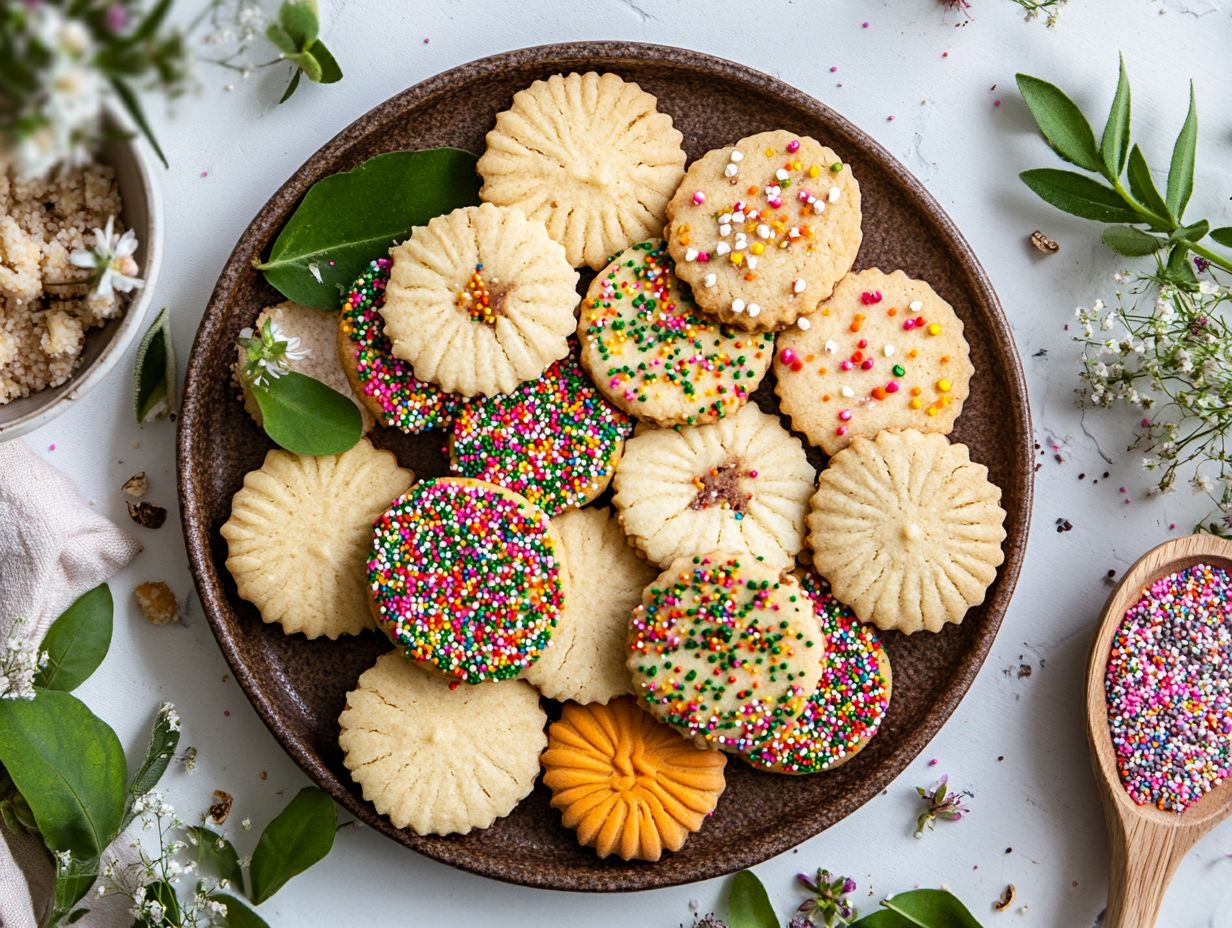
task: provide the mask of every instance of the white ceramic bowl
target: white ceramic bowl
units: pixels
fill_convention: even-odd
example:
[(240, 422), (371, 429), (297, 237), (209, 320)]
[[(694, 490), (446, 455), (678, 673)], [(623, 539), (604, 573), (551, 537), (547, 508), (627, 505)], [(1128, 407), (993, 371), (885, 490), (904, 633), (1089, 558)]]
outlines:
[[(134, 293), (124, 314), (87, 333), (82, 358), (73, 376), (61, 386), (44, 390), (0, 406), (0, 441), (8, 440), (46, 424), (103, 380), (143, 331), (148, 308), (153, 300), (161, 261), (163, 228), (161, 194), (153, 173), (155, 160), (146, 143), (135, 136), (128, 141), (115, 141), (105, 144), (99, 159), (114, 168), (121, 196), (123, 225), (136, 231), (141, 244), (134, 256), (146, 285)], [(128, 120), (117, 113), (108, 115), (108, 123), (127, 132), (132, 131)]]

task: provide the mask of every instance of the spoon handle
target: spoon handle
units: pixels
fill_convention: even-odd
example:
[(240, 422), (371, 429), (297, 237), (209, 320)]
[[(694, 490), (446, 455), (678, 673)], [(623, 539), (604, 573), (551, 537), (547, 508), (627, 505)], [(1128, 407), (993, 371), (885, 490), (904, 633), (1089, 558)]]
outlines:
[(1103, 928), (1154, 928), (1170, 879), (1194, 840), (1187, 829), (1165, 827), (1136, 817), (1126, 821), (1109, 809), (1108, 821), (1111, 849), (1108, 907)]

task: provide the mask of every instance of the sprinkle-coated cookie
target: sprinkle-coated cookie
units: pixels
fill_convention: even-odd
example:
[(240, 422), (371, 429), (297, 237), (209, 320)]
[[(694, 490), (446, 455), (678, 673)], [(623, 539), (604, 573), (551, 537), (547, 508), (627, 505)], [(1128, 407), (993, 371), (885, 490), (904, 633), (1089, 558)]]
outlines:
[(808, 320), (808, 329), (792, 328), (779, 334), (776, 344), (776, 391), (794, 427), (832, 456), (859, 434), (869, 438), (885, 428), (910, 428), (925, 432), (950, 433), (968, 395), (973, 369), (961, 322), (950, 305), (925, 282), (911, 279), (900, 270), (887, 275), (876, 268), (847, 275), (832, 295)]
[(564, 826), (575, 830), (580, 843), (594, 848), (601, 859), (614, 854), (625, 860), (659, 861), (664, 851), (678, 851), (714, 809), (725, 787), (724, 769), (727, 758), (720, 752), (699, 750), (642, 710), (633, 698), (621, 698), (604, 705), (565, 704), (560, 719), (549, 726), (547, 751), (542, 756), (545, 784), (552, 792), (552, 806), (561, 810)]
[(336, 334), (338, 355), (353, 390), (362, 400), (370, 413), (385, 425), (413, 434), (449, 424), (459, 398), (443, 391), (435, 384), (415, 378), (411, 365), (392, 353), (390, 341), (384, 334), (384, 322), (380, 314), (392, 261), (388, 258), (381, 258), (371, 262), (353, 285), (342, 307)]
[(607, 402), (580, 367), (574, 353), (552, 364), (540, 378), (520, 384), (512, 393), (475, 398), (463, 404), (455, 416), (449, 447), (451, 470), (459, 475), (491, 482), (517, 492), (552, 516), (568, 508), (584, 505), (605, 490), (633, 424), (623, 412)]
[(546, 717), (533, 686), (517, 680), (481, 687), (456, 687), (442, 677), (415, 667), (396, 651), (381, 655), (346, 698), (346, 707), (338, 719), (344, 763), (367, 800), (397, 828), (409, 828), (417, 834), (465, 834), (476, 828), (485, 828), (514, 809), (518, 802), (531, 792), (539, 772), (539, 757), (546, 743)]
[(667, 207), (667, 240), (679, 277), (692, 287), (697, 304), (723, 322), (754, 331), (780, 330), (812, 312), (851, 268), (862, 241), (860, 188), (850, 169), (835, 152), (811, 138), (777, 130), (753, 135), (725, 148), (713, 150), (693, 163)]
[(809, 774), (840, 766), (856, 755), (878, 731), (888, 709), (891, 692), (890, 660), (874, 629), (858, 621), (851, 610), (833, 597), (828, 585), (808, 570), (798, 576), (804, 591), (813, 604), (825, 642), (822, 677), (799, 720), (784, 733), (759, 747), (745, 758), (756, 767), (785, 774)]
[(410, 657), (466, 684), (514, 677), (535, 660), (549, 640), (563, 604), (567, 582), (560, 556), (560, 547), (543, 512), (514, 492), (477, 480), (446, 478), (421, 481), (376, 519), (367, 574), (377, 625)]
[(568, 353), (567, 337), (575, 331), (578, 275), (566, 259), (563, 247), (551, 239), (541, 221), (528, 219), (520, 210), (485, 203), (433, 218), (426, 227), (414, 229), (411, 239), (391, 249), (392, 266), (381, 313), (394, 355), (410, 363), (417, 376), (437, 384), (445, 391), (470, 396), (512, 392), (519, 383), (539, 377), (548, 366)]
[(626, 662), (625, 643), (630, 615), (640, 602), (643, 589), (657, 576), (657, 569), (636, 555), (613, 513), (606, 508), (570, 509), (550, 521), (553, 534), (560, 540), (569, 593), (548, 646), (522, 676), (549, 698), (580, 703), (604, 703), (616, 696), (633, 692)]
[(278, 622), (287, 634), (299, 632), (311, 638), (356, 634), (373, 626), (366, 593), (364, 566), (370, 545), (372, 521), (415, 479), (411, 471), (399, 467), (393, 454), (374, 448), (366, 438), (343, 454), (313, 457), (296, 455), (280, 450), (269, 450), (261, 467), (245, 475), (243, 486), (233, 497), (230, 517), (219, 531), (227, 543), (226, 567), (234, 578), (239, 595), (256, 606), (264, 623)]
[(590, 72), (551, 76), (515, 94), (510, 109), (499, 114), (476, 167), (484, 182), (480, 195), (487, 202), (520, 208), (526, 215), (545, 224), (551, 237), (564, 246), (571, 265), (601, 269), (616, 250), (662, 232), (665, 207), (681, 179), (686, 158), (681, 135), (668, 115), (658, 112), (656, 97), (614, 74)]
[(614, 478), (614, 503), (631, 541), (659, 566), (667, 566), (679, 557), (721, 551), (754, 557), (775, 568), (788, 568), (803, 545), (808, 500), (813, 490), (814, 473), (800, 441), (783, 428), (777, 417), (766, 414), (751, 403), (732, 416), (712, 424), (674, 429), (650, 429), (629, 439)]
[(1001, 545), (1006, 536), (1000, 489), (989, 481), (987, 467), (970, 461), (967, 446), (950, 443), (943, 435), (912, 430), (886, 430), (871, 439), (859, 437), (833, 457), (821, 475), (807, 520), (814, 567), (831, 585), (835, 597), (849, 605), (860, 620), (908, 634), (922, 630), (938, 631), (947, 623), (961, 623), (969, 607), (981, 603), (1004, 557)]
[(759, 385), (773, 356), (773, 334), (753, 334), (721, 324), (697, 309), (690, 292), (675, 275), (674, 264), (661, 239), (634, 244), (618, 254), (593, 280), (582, 306), (578, 329), (582, 363), (607, 398), (630, 414), (663, 426), (703, 424), (734, 413)]
[(720, 554), (677, 560), (644, 591), (643, 598), (630, 623), (628, 664), (637, 694), (648, 711), (701, 746), (746, 753), (784, 731), (799, 717), (821, 678), (824, 641), (810, 603), (796, 579), (749, 558)]

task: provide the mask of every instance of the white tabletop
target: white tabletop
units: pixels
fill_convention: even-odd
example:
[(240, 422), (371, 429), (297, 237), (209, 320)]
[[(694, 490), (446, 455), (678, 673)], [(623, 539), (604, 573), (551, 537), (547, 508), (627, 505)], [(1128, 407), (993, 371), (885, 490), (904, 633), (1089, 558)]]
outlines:
[[(1052, 78), (1101, 118), (1111, 98), (1120, 49), (1134, 81), (1134, 130), (1153, 164), (1165, 165), (1184, 110), (1187, 76), (1196, 79), (1201, 116), (1197, 193), (1190, 212), (1228, 225), (1231, 113), (1226, 106), (1232, 11), (1220, 0), (1072, 0), (1055, 29), (1025, 23), (1010, 0), (974, 0), (968, 26), (933, 0), (762, 0), (754, 5), (666, 0), (419, 2), (326, 0), (324, 36), (346, 73), (335, 86), (304, 85), (288, 105), (274, 106), (286, 77), (270, 68), (227, 93), (228, 73), (202, 65), (203, 93), (150, 113), (172, 165), (161, 177), (166, 205), (166, 257), (155, 306), (170, 305), (177, 349), (184, 358), (217, 275), (241, 231), (266, 199), (312, 151), (369, 108), (415, 82), (470, 59), (513, 48), (564, 40), (616, 38), (690, 46), (768, 71), (823, 100), (876, 137), (927, 184), (984, 261), (1013, 325), (1030, 385), (1037, 441), (1060, 446), (1039, 456), (1033, 536), (1015, 598), (986, 665), (966, 699), (931, 745), (887, 790), (845, 821), (757, 869), (783, 914), (798, 902), (791, 875), (823, 866), (855, 877), (861, 901), (920, 885), (947, 885), (986, 923), (1090, 926), (1105, 904), (1106, 839), (1083, 736), (1082, 670), (1110, 568), (1119, 572), (1148, 547), (1191, 526), (1205, 510), (1187, 491), (1146, 500), (1148, 480), (1126, 448), (1134, 415), (1087, 415), (1085, 429), (1073, 402), (1076, 351), (1065, 329), (1076, 305), (1110, 293), (1119, 261), (1101, 245), (1094, 225), (1066, 218), (1034, 198), (1015, 177), (1026, 167), (1056, 166), (1014, 90), (1015, 70)], [(197, 773), (169, 773), (165, 784), (185, 818), (203, 810), (214, 787), (236, 795), (236, 814), (262, 825), (307, 780), (266, 730), (231, 677), (195, 599), (175, 513), (174, 426), (164, 421), (138, 429), (132, 419), (130, 357), (95, 392), (26, 440), (72, 476), (93, 506), (128, 525), (119, 484), (138, 470), (149, 472), (152, 500), (173, 510), (164, 528), (139, 532), (147, 550), (111, 582), (118, 606), (112, 652), (79, 694), (116, 729), (130, 752), (140, 751), (158, 701), (173, 700), (183, 716), (184, 742), (200, 749)], [(504, 885), (445, 867), (363, 828), (346, 828), (328, 858), (261, 908), (271, 925), (498, 923), (510, 926), (674, 926), (719, 903), (722, 881), (631, 895), (572, 895)], [(1161, 924), (1176, 928), (1232, 925), (1232, 824), (1213, 832), (1186, 858), (1167, 898)], [(969, 818), (913, 841), (914, 788), (943, 772), (975, 793)], [(166, 580), (190, 604), (186, 626), (150, 626), (135, 612), (131, 588), (153, 578)], [(1025, 240), (1038, 227), (1061, 241), (1060, 255), (1041, 259)], [(992, 913), (990, 906), (1008, 882), (1017, 885), (1019, 915)], [(1056, 519), (1070, 519), (1072, 531), (1058, 533)]]

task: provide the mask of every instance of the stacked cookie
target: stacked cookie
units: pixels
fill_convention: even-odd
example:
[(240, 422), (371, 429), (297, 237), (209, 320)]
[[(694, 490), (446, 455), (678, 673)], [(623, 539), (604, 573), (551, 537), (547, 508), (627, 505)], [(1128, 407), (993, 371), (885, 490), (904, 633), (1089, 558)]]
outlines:
[[(785, 131), (761, 132), (686, 164), (681, 135), (650, 94), (610, 73), (556, 76), (521, 91), (497, 118), (479, 162), (483, 203), (435, 218), (367, 267), (333, 320), (337, 342), (316, 361), (315, 376), (346, 385), (372, 424), (412, 434), (444, 428), (450, 476), (419, 481), (366, 439), (343, 455), (307, 459), (273, 450), (236, 495), (224, 535), (238, 592), (289, 633), (334, 637), (378, 627), (396, 648), (362, 675), (339, 720), (346, 765), (368, 799), (396, 825), (424, 834), (465, 833), (509, 814), (542, 775), (566, 826), (600, 855), (652, 861), (679, 848), (717, 807), (729, 753), (764, 772), (810, 775), (847, 762), (878, 732), (890, 705), (891, 663), (874, 626), (906, 632), (958, 622), (996, 576), (1004, 515), (984, 470), (948, 439), (973, 373), (960, 319), (932, 288), (899, 272), (851, 271), (862, 240), (859, 185), (850, 166), (821, 142)], [(288, 334), (319, 344), (322, 315), (286, 305), (270, 308)], [(782, 418), (748, 402), (773, 367)], [(806, 453), (805, 440), (834, 456), (819, 478)], [(578, 309), (578, 266), (597, 270)], [(550, 726), (540, 698), (565, 703)]]

